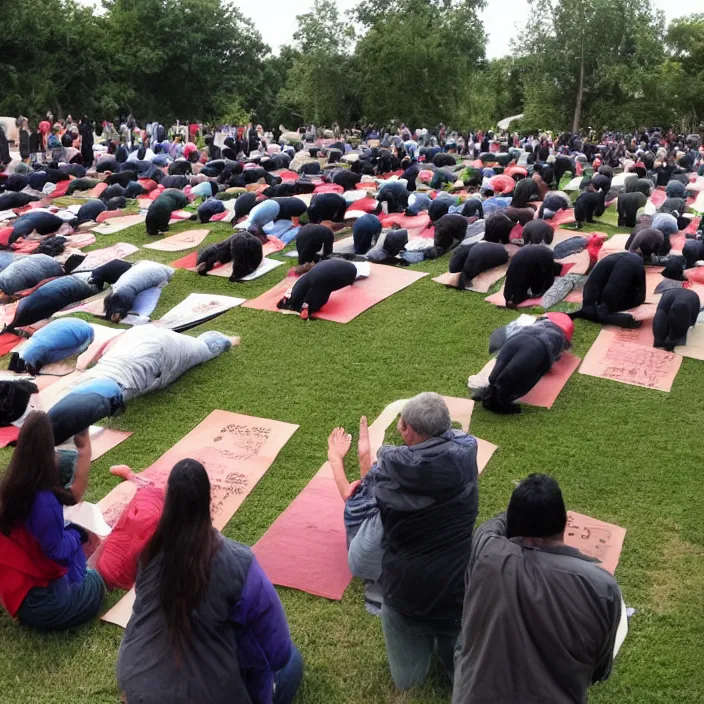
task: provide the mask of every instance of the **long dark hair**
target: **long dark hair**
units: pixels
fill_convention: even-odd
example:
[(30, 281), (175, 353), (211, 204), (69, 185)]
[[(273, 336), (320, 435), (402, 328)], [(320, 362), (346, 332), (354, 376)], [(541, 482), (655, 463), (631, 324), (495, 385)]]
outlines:
[(166, 618), (169, 640), (174, 648), (177, 660), (181, 660), (184, 645), (189, 639), (191, 632), (191, 613), (199, 604), (204, 596), (210, 581), (212, 561), (219, 545), (217, 532), (212, 526), (210, 510), (210, 480), (202, 463), (192, 459), (184, 459), (177, 463), (169, 476), (163, 513), (155, 532), (142, 554), (141, 560), (144, 567), (157, 557), (161, 558), (159, 582), (160, 602)]
[(37, 492), (41, 490), (50, 490), (61, 503), (68, 506), (76, 503), (72, 493), (61, 486), (58, 465), (54, 445), (54, 437), (51, 423), (46, 413), (39, 411), (33, 411), (27, 417), (22, 426), (12, 458), (0, 483), (0, 531), (8, 536), (13, 528), (26, 520), (30, 512)]

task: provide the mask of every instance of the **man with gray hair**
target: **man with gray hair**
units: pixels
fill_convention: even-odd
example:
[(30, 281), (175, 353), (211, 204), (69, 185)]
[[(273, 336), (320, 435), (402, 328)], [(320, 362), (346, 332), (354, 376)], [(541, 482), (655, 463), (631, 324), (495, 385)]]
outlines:
[[(347, 503), (345, 511), (346, 525), (355, 523), (358, 531), (362, 514), (366, 522), (373, 520), (377, 509), (381, 524), (381, 583), (383, 590), (381, 617), (391, 674), (397, 687), (404, 691), (423, 683), (428, 673), (435, 652), (451, 679), (454, 671), (453, 653), (460, 630), (464, 592), (464, 578), (478, 506), (477, 440), (463, 431), (452, 429), (451, 416), (444, 400), (439, 394), (425, 392), (408, 401), (402, 410), (397, 428), (404, 441), (404, 446), (383, 445), (378, 451), (376, 464), (372, 467), (371, 460), (362, 468), (366, 423), (362, 422), (360, 434), (360, 464), (363, 479), (359, 487), (348, 487), (342, 462), (343, 452), (334, 451), (329, 457)], [(349, 449), (349, 435), (341, 450)], [(355, 511), (357, 496), (363, 504)]]

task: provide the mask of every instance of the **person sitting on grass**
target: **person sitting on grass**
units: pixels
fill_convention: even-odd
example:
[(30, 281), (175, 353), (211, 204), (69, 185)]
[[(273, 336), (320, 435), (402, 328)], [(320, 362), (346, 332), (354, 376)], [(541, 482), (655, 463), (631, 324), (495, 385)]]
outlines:
[[(392, 678), (399, 689), (408, 690), (425, 682), (435, 653), (451, 680), (454, 672), (453, 654), (459, 632), (464, 590), (463, 577), (478, 508), (477, 467), (477, 443), (475, 438), (462, 431), (452, 430), (450, 412), (441, 396), (427, 391), (406, 402), (396, 428), (404, 440), (405, 446), (384, 445), (378, 450), (377, 459), (360, 486), (363, 491), (371, 484), (382, 524), (381, 582), (383, 586), (382, 625)], [(364, 468), (370, 461), (362, 444), (361, 460)], [(340, 449), (333, 451), (339, 473)], [(341, 493), (350, 491), (338, 480)], [(367, 556), (373, 555), (373, 542)]]
[(183, 459), (175, 465), (168, 478), (163, 513), (154, 534), (141, 555), (135, 586), (137, 599), (118, 654), (117, 680), (127, 702), (206, 702), (213, 704), (237, 702), (257, 704), (291, 704), (302, 680), (303, 660), (291, 640), (284, 610), (275, 589), (248, 547), (224, 537), (211, 525), (211, 480), (202, 464), (192, 459)]
[(482, 524), (474, 534), (467, 570), (461, 642), (454, 685), (453, 704), (472, 704), (478, 702), (586, 702), (589, 685), (609, 678), (614, 658), (627, 631), (625, 608), (618, 585), (609, 573), (597, 565), (598, 561), (565, 544), (564, 540), (567, 518), (562, 492), (555, 479), (541, 474), (531, 474), (514, 489), (506, 512)]
[(96, 571), (88, 569), (82, 544), (88, 536), (78, 527), (64, 522), (63, 507), (80, 503), (87, 488), (91, 457), (91, 444), (87, 430), (73, 437), (77, 452), (73, 475), (67, 482), (61, 478), (51, 424), (46, 414), (40, 411), (31, 411), (22, 426), (11, 461), (0, 484), (0, 601), (9, 614), (21, 624), (43, 630), (57, 631), (75, 627), (96, 618), (103, 603), (105, 588), (101, 577)]

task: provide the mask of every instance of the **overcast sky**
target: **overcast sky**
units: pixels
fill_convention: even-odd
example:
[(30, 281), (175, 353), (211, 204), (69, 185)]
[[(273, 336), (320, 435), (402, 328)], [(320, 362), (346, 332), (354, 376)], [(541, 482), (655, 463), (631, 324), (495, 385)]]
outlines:
[[(290, 43), (296, 28), (296, 15), (307, 11), (313, 3), (306, 0), (235, 0), (243, 13), (253, 19), (263, 38), (275, 51), (283, 44)], [(487, 7), (482, 13), (482, 17), (488, 37), (487, 54), (488, 58), (496, 58), (510, 53), (510, 44), (516, 23), (523, 24), (528, 14), (528, 0), (488, 0)], [(685, 15), (704, 11), (704, 0), (655, 0), (654, 4), (659, 9), (664, 10), (668, 20)], [(345, 11), (357, 5), (359, 0), (336, 0), (340, 10)]]

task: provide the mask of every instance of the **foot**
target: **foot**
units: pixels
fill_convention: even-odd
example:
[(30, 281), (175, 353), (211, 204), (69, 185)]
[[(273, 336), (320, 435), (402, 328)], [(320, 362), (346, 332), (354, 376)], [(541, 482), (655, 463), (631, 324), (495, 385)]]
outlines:
[(134, 478), (134, 474), (130, 467), (126, 465), (115, 465), (110, 468), (110, 473), (121, 478), (126, 481), (130, 481)]
[(371, 452), (368, 424), (368, 420), (366, 416), (362, 416), (360, 419), (358, 446), (358, 453), (361, 458), (363, 456), (368, 457)]
[(231, 343), (232, 347), (236, 347), (240, 345), (241, 343), (241, 337), (239, 336), (233, 336), (229, 338), (229, 339)]
[(202, 276), (206, 275), (208, 271), (208, 264), (204, 262), (201, 262), (197, 267), (197, 273)]
[(302, 320), (309, 320), (310, 316), (309, 307), (307, 303), (302, 306), (300, 313), (300, 316)]

